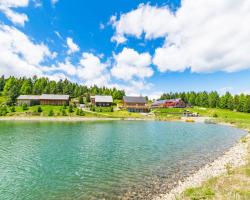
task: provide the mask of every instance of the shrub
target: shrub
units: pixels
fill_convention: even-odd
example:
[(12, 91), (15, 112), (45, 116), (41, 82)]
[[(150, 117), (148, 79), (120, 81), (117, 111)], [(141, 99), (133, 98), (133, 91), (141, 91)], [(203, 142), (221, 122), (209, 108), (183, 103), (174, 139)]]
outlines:
[(85, 114), (83, 110), (81, 109), (77, 109), (76, 111), (76, 115), (80, 116), (84, 116)]
[(54, 116), (54, 114), (53, 110), (50, 110), (48, 114), (48, 116)]
[(64, 109), (62, 109), (61, 112), (62, 116), (67, 116), (66, 110)]
[(28, 105), (26, 104), (22, 104), (22, 109), (23, 111), (28, 110)]
[(39, 114), (40, 112), (41, 114), (42, 110), (41, 106), (38, 106), (37, 111)]
[(11, 113), (12, 112), (15, 112), (16, 111), (14, 106), (10, 108)]
[(0, 116), (6, 116), (8, 112), (7, 107), (5, 106), (1, 106), (0, 109)]
[(69, 107), (68, 111), (70, 112), (68, 113), (73, 113), (74, 112), (73, 107), (70, 103)]
[(216, 114), (215, 112), (213, 115), (214, 118), (217, 118), (218, 116), (217, 112)]

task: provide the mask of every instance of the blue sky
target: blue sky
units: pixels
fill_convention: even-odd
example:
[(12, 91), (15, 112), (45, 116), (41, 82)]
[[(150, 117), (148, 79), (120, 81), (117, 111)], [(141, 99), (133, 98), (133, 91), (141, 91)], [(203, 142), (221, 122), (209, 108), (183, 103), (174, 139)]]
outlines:
[(250, 31), (242, 21), (242, 17), (248, 21), (249, 17), (250, 5), (246, 0), (241, 0), (236, 4), (223, 0), (219, 3), (215, 0), (209, 1), (201, 0), (198, 4), (193, 0), (175, 0), (127, 1), (123, 0), (115, 1), (108, 0), (104, 1), (94, 0), (90, 1), (42, 0), (21, 0), (17, 2), (13, 0), (0, 1), (0, 51), (4, 52), (0, 58), (0, 74), (20, 76), (31, 76), (35, 74), (39, 76), (47, 76), (52, 79), (66, 78), (82, 84), (115, 86), (126, 90), (128, 94), (144, 94), (152, 97), (156, 97), (163, 92), (216, 90), (222, 93), (228, 90), (233, 93), (250, 92), (250, 59), (246, 52), (250, 50), (249, 39)]

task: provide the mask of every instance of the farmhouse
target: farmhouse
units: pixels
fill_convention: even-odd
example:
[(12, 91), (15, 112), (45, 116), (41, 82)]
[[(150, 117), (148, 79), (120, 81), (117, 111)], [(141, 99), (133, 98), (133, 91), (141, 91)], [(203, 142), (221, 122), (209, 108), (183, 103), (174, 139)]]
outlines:
[(48, 94), (42, 94), (40, 97), (40, 104), (43, 105), (68, 105), (69, 103), (69, 99), (70, 99), (69, 95), (64, 95)]
[(69, 95), (63, 95), (47, 94), (43, 94), (41, 95), (20, 95), (17, 99), (17, 104), (20, 105), (27, 104), (28, 106), (39, 105), (68, 105), (69, 103), (69, 99), (70, 99)]
[(154, 102), (151, 106), (153, 108), (185, 108), (186, 106), (185, 102), (181, 99), (180, 98), (176, 99), (162, 100), (158, 100)]
[(149, 109), (147, 105), (146, 106), (147, 101), (145, 97), (139, 96), (124, 96), (123, 99), (123, 107), (129, 111), (130, 112), (149, 112)]
[(97, 95), (95, 96), (91, 96), (91, 103), (96, 106), (104, 107), (108, 107), (112, 105), (113, 101), (113, 100), (112, 96)]
[(17, 99), (17, 104), (20, 105), (27, 104), (28, 106), (39, 105), (40, 103), (40, 95), (20, 95)]

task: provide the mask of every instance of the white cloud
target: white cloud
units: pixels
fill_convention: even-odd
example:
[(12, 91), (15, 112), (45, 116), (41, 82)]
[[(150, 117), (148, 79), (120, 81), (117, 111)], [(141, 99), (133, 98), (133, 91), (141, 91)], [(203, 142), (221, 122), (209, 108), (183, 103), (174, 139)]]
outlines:
[(42, 63), (48, 58), (53, 58), (54, 54), (55, 53), (51, 53), (47, 46), (42, 43), (38, 44), (34, 43), (29, 37), (20, 31), (13, 27), (1, 24), (0, 25), (0, 74), (8, 76), (24, 76), (43, 75), (43, 70)]
[(108, 64), (109, 63), (102, 63), (99, 57), (91, 53), (86, 53), (86, 52), (82, 54), (82, 57), (80, 61), (80, 64), (77, 69), (77, 74), (79, 77), (79, 78), (83, 79), (86, 85), (93, 85), (95, 84), (99, 86), (103, 86), (108, 85), (110, 80), (110, 76), (107, 70)]
[(131, 80), (134, 78), (138, 78), (142, 79), (150, 77), (153, 75), (153, 71), (151, 67), (150, 68), (151, 60), (151, 56), (147, 53), (142, 53), (140, 54), (133, 49), (125, 48), (117, 55), (114, 55), (114, 58), (115, 62), (114, 66), (111, 70), (112, 75), (117, 78), (120, 79), (127, 81)]
[(231, 0), (198, 0), (182, 0), (181, 6), (174, 14), (166, 7), (160, 7), (141, 4), (138, 8), (128, 13), (121, 15), (119, 19), (113, 17), (111, 22), (116, 32), (112, 39), (120, 43), (126, 42), (128, 36), (132, 37), (140, 38), (145, 35), (145, 39), (165, 38), (165, 44), (161, 47), (157, 48), (154, 55), (153, 62), (161, 72), (170, 71), (182, 71), (189, 68), (194, 72), (209, 72), (220, 71), (233, 72), (250, 68), (250, 57), (247, 52), (250, 52), (250, 40), (249, 42), (250, 28), (249, 24), (250, 18), (250, 0), (244, 0), (237, 1)]
[(69, 37), (68, 36), (66, 41), (69, 49), (68, 49), (67, 53), (70, 54), (77, 52), (80, 50), (79, 46), (73, 42), (73, 39)]
[(19, 1), (13, 0), (0, 0), (0, 11), (4, 13), (8, 19), (14, 23), (15, 24), (19, 25), (24, 26), (25, 22), (29, 21), (28, 20), (27, 14), (19, 13), (13, 10), (13, 8), (23, 7), (27, 7), (29, 3), (29, 0), (17, 0)]
[(102, 23), (101, 24), (100, 22), (99, 27), (102, 31), (105, 27), (106, 26)]
[(51, 0), (51, 4), (54, 6), (57, 2), (58, 3), (59, 0)]

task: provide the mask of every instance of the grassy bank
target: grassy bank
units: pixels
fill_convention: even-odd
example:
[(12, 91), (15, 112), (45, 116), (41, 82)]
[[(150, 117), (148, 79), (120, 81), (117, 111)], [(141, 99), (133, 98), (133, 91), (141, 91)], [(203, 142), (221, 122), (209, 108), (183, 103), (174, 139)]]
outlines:
[(91, 111), (85, 110), (83, 111), (77, 108), (66, 106), (58, 106), (42, 105), (40, 106), (31, 106), (24, 109), (22, 106), (19, 106), (5, 107), (5, 111), (2, 116), (9, 117), (87, 117), (108, 118), (145, 118), (145, 116), (141, 114), (137, 113), (131, 113), (127, 111), (124, 110), (122, 111), (106, 112), (102, 110), (101, 112), (99, 111)]

